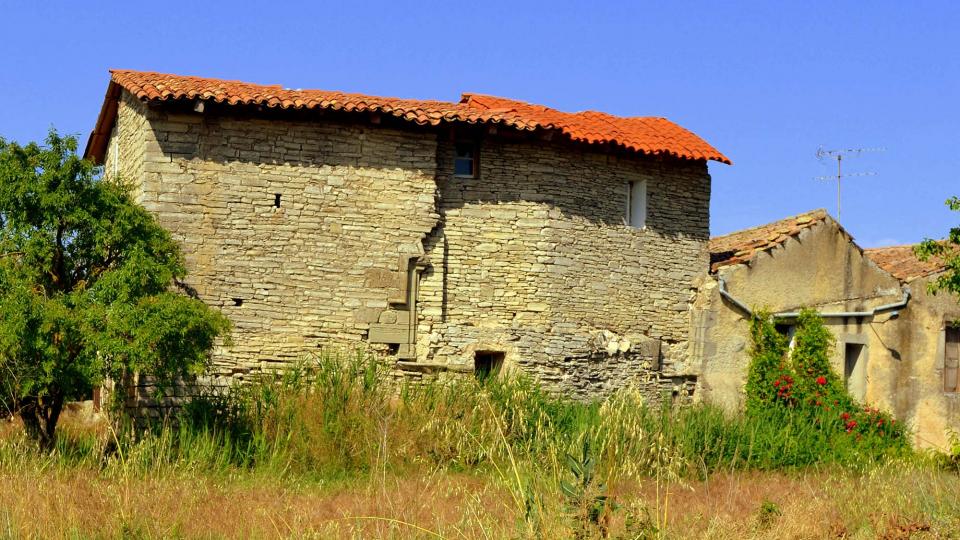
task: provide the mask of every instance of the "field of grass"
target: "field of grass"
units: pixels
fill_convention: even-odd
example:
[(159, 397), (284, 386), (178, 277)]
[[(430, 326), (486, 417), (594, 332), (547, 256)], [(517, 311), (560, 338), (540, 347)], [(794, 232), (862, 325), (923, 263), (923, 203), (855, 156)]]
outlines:
[[(655, 411), (628, 390), (594, 404), (573, 403), (548, 395), (525, 379), (456, 382), (397, 388), (387, 384), (382, 369), (373, 359), (321, 357), (278, 377), (194, 402), (179, 418), (144, 434), (74, 418), (65, 421), (54, 453), (37, 453), (15, 423), (3, 421), (0, 434), (0, 536), (46, 538), (290, 537), (351, 538), (960, 538), (960, 475), (946, 457), (917, 453), (898, 441), (859, 439), (806, 418), (775, 415), (729, 416), (707, 404)], [(102, 446), (112, 440), (117, 452), (104, 459)]]

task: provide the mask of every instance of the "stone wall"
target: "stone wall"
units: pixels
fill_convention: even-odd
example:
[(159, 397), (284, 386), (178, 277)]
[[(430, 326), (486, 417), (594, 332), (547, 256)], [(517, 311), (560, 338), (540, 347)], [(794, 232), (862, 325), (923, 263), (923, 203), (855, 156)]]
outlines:
[[(141, 105), (124, 96), (114, 137), (120, 149), (123, 174), (136, 177), (141, 201), (183, 245), (189, 273), (187, 283), (201, 299), (222, 310), (235, 324), (232, 346), (215, 351), (215, 375), (242, 379), (249, 372), (273, 369), (324, 346), (348, 347), (369, 344), (419, 364), (414, 373), (449, 368), (452, 372), (471, 373), (476, 352), (503, 352), (507, 369), (524, 369), (554, 389), (579, 398), (596, 397), (636, 380), (651, 397), (664, 392), (687, 396), (692, 388), (687, 341), (694, 280), (706, 273), (710, 183), (705, 163), (636, 157), (528, 137), (482, 137), (479, 178), (454, 178), (450, 133), (392, 125), (378, 125), (338, 115), (307, 117), (208, 106), (205, 113)], [(648, 217), (644, 230), (624, 225), (628, 181), (647, 181)], [(413, 316), (408, 348), (383, 345)]]
[(128, 93), (124, 92), (118, 105), (118, 112), (117, 121), (112, 131), (104, 161), (104, 177), (110, 179), (118, 179), (133, 186), (138, 197), (142, 194), (140, 189), (145, 165), (146, 143), (150, 129), (147, 118), (146, 108), (140, 101), (135, 99)]
[[(706, 271), (710, 184), (705, 164), (614, 156), (541, 141), (506, 141), (487, 137), (480, 146), (479, 178), (457, 178), (452, 175), (453, 143), (440, 143), (438, 176), (443, 227), (435, 230), (428, 245), (429, 266), (420, 287), (419, 361), (472, 365), (476, 351), (504, 352), (506, 365), (534, 373), (548, 386), (582, 398), (600, 395), (662, 370), (665, 375), (685, 374), (692, 281)], [(629, 181), (647, 180), (648, 218), (645, 230), (624, 225)], [(655, 377), (650, 396), (660, 393), (659, 376)]]
[(215, 351), (215, 370), (241, 376), (250, 371), (266, 370), (293, 361), (325, 345), (357, 346), (400, 289), (400, 255), (421, 250), (421, 241), (435, 225), (435, 135), (362, 126), (331, 121), (266, 120), (241, 116), (150, 110), (141, 200), (182, 245), (189, 273), (186, 281), (202, 300), (222, 310), (234, 323), (233, 346)]

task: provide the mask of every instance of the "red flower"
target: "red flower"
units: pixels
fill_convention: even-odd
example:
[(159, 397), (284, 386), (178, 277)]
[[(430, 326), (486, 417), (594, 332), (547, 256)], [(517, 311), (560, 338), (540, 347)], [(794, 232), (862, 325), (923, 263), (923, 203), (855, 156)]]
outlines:
[(850, 414), (846, 412), (844, 412), (840, 415), (841, 417), (841, 419), (845, 421), (850, 419)]
[(847, 432), (851, 432), (857, 425), (857, 423), (854, 419), (846, 423)]
[(773, 384), (775, 387), (779, 387), (779, 386), (781, 382), (780, 380), (776, 380)]
[(821, 385), (825, 385), (827, 383), (827, 379), (823, 376), (819, 376), (816, 380), (817, 384), (823, 386)]

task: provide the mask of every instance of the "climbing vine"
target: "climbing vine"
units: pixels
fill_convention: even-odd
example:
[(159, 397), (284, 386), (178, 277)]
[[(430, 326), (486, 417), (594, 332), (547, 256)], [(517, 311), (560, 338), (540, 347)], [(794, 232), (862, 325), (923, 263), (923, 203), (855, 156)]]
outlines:
[(797, 413), (824, 428), (845, 432), (859, 440), (868, 437), (875, 442), (877, 438), (900, 441), (904, 439), (905, 429), (888, 414), (872, 407), (859, 404), (847, 391), (843, 381), (831, 368), (830, 357), (835, 340), (815, 310), (805, 309), (800, 312), (796, 322), (792, 341), (778, 331), (773, 317), (768, 312), (758, 312), (752, 317), (750, 330), (752, 343), (750, 364), (746, 388), (746, 402), (748, 415), (776, 408)]

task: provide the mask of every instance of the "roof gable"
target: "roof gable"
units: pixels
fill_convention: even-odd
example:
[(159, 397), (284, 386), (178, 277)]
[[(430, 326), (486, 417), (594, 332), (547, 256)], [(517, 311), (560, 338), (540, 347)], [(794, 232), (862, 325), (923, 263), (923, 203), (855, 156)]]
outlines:
[(558, 131), (573, 141), (590, 144), (610, 144), (641, 154), (702, 161), (711, 160), (729, 164), (730, 160), (697, 135), (664, 118), (646, 117), (619, 117), (592, 111), (569, 113), (510, 99), (465, 93), (459, 102), (416, 100), (317, 90), (288, 89), (278, 85), (261, 85), (237, 81), (124, 70), (111, 70), (111, 80), (97, 124), (88, 142), (84, 156), (100, 163), (105, 153), (107, 140), (115, 119), (120, 90), (126, 90), (142, 101), (202, 100), (231, 105), (254, 105), (284, 109), (321, 109), (351, 112), (377, 112), (419, 125), (439, 125), (443, 123), (459, 123), (502, 125), (523, 131), (546, 130)]
[(809, 229), (820, 223), (825, 222), (829, 217), (826, 211), (822, 209), (816, 210), (763, 225), (738, 231), (725, 235), (711, 238), (709, 245), (711, 272), (715, 272), (722, 267), (739, 264), (748, 263), (760, 253), (769, 251), (784, 244), (788, 239), (796, 237), (805, 230)]

